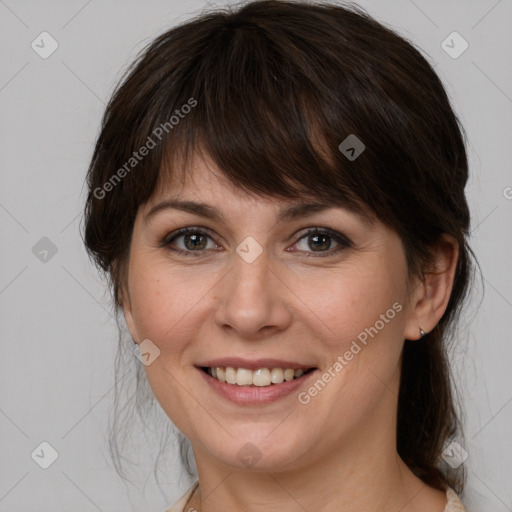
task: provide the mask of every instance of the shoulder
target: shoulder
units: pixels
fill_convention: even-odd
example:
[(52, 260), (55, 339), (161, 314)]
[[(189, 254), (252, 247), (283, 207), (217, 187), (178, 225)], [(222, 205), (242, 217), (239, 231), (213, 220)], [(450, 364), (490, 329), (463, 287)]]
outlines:
[(185, 512), (184, 508), (186, 504), (198, 485), (198, 480), (179, 498), (180, 499), (176, 502), (169, 508), (165, 512)]
[(458, 496), (452, 488), (448, 487), (446, 492), (447, 500), (447, 504), (443, 512), (467, 512), (463, 505)]

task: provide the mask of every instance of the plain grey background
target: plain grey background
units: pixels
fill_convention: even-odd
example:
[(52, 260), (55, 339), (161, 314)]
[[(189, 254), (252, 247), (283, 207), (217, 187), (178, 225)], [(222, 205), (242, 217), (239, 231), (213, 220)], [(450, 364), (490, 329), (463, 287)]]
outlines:
[[(1, 157), (0, 226), (2, 237), (0, 292), (2, 355), (0, 359), (0, 512), (50, 511), (162, 511), (185, 491), (189, 482), (178, 477), (179, 465), (171, 456), (168, 473), (161, 480), (166, 496), (161, 495), (152, 477), (151, 455), (143, 443), (140, 447), (141, 478), (126, 486), (111, 467), (106, 444), (107, 417), (113, 398), (113, 358), (118, 339), (105, 286), (87, 258), (78, 232), (85, 193), (84, 178), (104, 107), (120, 75), (139, 50), (156, 35), (205, 8), (230, 3), (195, 0), (68, 1), (0, 0), (0, 95)], [(395, 0), (391, 1), (363, 0), (358, 5), (417, 44), (435, 67), (466, 130), (471, 171), (467, 192), (472, 212), (472, 245), (481, 264), (485, 294), (476, 280), (473, 303), (463, 319), (459, 343), (452, 357), (455, 376), (464, 398), (468, 482), (465, 497), (469, 512), (499, 512), (512, 510), (512, 444), (510, 435), (512, 420), (511, 336), (509, 320), (512, 315), (512, 275), (510, 271), (512, 203), (512, 176), (510, 160), (512, 125), (512, 0)], [(41, 442), (48, 442), (59, 456), (51, 466), (43, 470), (30, 454), (52, 451)], [(31, 47), (32, 41), (47, 52), (53, 43), (40, 33), (47, 31), (59, 46), (47, 59)]]

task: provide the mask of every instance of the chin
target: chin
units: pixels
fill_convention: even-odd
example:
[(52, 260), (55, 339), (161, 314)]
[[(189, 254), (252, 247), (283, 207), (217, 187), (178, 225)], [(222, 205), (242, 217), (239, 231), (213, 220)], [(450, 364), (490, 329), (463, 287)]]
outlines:
[(222, 463), (238, 469), (256, 471), (280, 471), (289, 469), (297, 464), (297, 460), (310, 450), (314, 449), (315, 443), (310, 429), (303, 429), (291, 431), (288, 426), (283, 424), (279, 426), (279, 421), (257, 425), (258, 431), (253, 423), (241, 425), (236, 428), (230, 426), (229, 430), (230, 436), (223, 431), (216, 440), (210, 431), (200, 442), (210, 455)]

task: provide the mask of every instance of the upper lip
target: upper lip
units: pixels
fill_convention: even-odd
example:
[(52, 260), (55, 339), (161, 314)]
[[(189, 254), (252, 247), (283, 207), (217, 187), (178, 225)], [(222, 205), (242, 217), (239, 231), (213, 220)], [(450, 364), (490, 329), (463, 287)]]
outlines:
[(316, 367), (310, 364), (308, 365), (302, 364), (294, 361), (268, 358), (258, 359), (251, 359), (253, 360), (235, 357), (230, 357), (228, 358), (219, 358), (210, 360), (197, 364), (198, 367), (224, 367), (243, 368), (252, 370), (256, 370), (260, 368), (281, 368), (285, 369), (289, 368), (296, 369), (308, 369)]

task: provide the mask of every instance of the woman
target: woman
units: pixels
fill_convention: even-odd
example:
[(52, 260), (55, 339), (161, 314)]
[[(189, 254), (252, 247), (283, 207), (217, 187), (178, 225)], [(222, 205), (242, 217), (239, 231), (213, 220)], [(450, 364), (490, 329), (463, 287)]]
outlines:
[(470, 219), (464, 189), (469, 174), (462, 131), (437, 74), (412, 45), (358, 8), (271, 0), (251, 2), (237, 9), (210, 12), (166, 32), (149, 45), (115, 92), (107, 108), (88, 174), (85, 237), (87, 250), (111, 281), (116, 306), (122, 311), (151, 389), (163, 410), (191, 445), (199, 479), (170, 511), (266, 510), (443, 512), (464, 509), (458, 497), (464, 485), (463, 464), (448, 464), (443, 450), (461, 436), (445, 348), (462, 307), (473, 268), (467, 240)]

